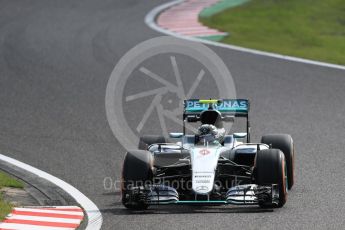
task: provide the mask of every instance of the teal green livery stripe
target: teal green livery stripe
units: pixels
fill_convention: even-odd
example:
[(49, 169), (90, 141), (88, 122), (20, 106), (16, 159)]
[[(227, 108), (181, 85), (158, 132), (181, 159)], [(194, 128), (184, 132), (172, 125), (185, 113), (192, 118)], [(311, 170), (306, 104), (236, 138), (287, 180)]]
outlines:
[(226, 204), (227, 202), (222, 200), (218, 200), (202, 201), (193, 201), (187, 200), (189, 201), (178, 201), (175, 203), (180, 204), (185, 204), (200, 203), (213, 203)]
[[(215, 109), (221, 112), (246, 112), (249, 110), (245, 108), (244, 109), (238, 108), (239, 109), (234, 109), (228, 108), (230, 109), (224, 108), (220, 109)], [(207, 110), (207, 109), (191, 108), (187, 108), (186, 111), (189, 112), (201, 112)]]

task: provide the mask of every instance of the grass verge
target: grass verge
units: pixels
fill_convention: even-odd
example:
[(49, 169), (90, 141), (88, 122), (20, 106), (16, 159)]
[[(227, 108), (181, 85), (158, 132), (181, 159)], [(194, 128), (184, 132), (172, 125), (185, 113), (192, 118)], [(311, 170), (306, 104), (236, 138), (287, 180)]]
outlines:
[[(4, 187), (23, 188), (23, 183), (19, 181), (0, 171), (0, 189)], [(12, 209), (12, 205), (4, 200), (1, 193), (0, 194), (0, 221), (4, 219), (4, 218), (11, 210)]]
[(345, 65), (345, 7), (344, 0), (253, 0), (242, 5), (228, 9), (210, 17), (200, 17), (201, 22), (210, 27), (229, 33), (229, 35), (221, 40), (221, 42), (261, 50), (299, 57)]

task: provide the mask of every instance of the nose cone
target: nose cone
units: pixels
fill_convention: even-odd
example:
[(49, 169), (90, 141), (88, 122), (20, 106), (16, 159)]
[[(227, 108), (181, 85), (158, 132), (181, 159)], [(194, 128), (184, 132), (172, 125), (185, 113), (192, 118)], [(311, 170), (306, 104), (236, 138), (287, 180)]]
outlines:
[(209, 194), (213, 189), (214, 182), (215, 176), (215, 171), (217, 164), (219, 156), (219, 152), (217, 147), (211, 148), (201, 147), (193, 149), (191, 159), (192, 157), (192, 171), (193, 169), (192, 178), (192, 189), (196, 194), (205, 195)]
[(209, 194), (213, 189), (214, 174), (210, 173), (194, 173), (193, 180), (193, 190), (196, 194), (205, 195)]

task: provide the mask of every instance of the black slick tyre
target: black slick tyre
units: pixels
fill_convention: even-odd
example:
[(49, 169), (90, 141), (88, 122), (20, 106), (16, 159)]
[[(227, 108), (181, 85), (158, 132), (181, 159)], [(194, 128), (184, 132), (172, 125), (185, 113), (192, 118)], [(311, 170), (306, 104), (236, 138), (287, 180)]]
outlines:
[(140, 210), (147, 209), (148, 205), (140, 197), (136, 197), (134, 200), (131, 196), (131, 188), (135, 187), (142, 186), (152, 181), (152, 171), (153, 159), (151, 153), (147, 151), (139, 150), (135, 150), (127, 152), (123, 163), (122, 176), (122, 203), (125, 207), (129, 209)]
[(283, 206), (286, 202), (287, 198), (287, 183), (286, 172), (285, 157), (283, 153), (278, 149), (267, 149), (265, 150), (261, 150), (257, 152), (255, 163), (256, 177), (256, 182), (260, 187), (260, 185), (265, 186), (275, 184), (277, 184), (279, 192), (279, 200), (278, 204), (269, 204), (259, 201), (259, 206), (263, 208), (279, 208)]
[(271, 146), (274, 149), (279, 149), (284, 153), (286, 161), (287, 167), (288, 185), (288, 189), (292, 188), (294, 184), (294, 163), (295, 153), (293, 141), (290, 135), (286, 134), (271, 134), (267, 135), (264, 135), (261, 140), (261, 143), (264, 143)]

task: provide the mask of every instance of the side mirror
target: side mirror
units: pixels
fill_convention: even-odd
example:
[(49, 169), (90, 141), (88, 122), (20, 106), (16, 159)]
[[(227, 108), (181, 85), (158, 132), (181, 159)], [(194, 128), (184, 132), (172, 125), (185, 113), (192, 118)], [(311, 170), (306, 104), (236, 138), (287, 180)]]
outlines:
[(197, 122), (199, 120), (197, 116), (187, 116), (187, 120), (186, 118), (187, 122)]
[(183, 137), (183, 133), (169, 133), (170, 138), (182, 138)]
[(223, 121), (228, 122), (234, 122), (235, 121), (235, 117), (233, 116), (224, 116), (222, 119)]
[(247, 133), (234, 133), (233, 136), (235, 138), (245, 138), (247, 135)]

